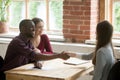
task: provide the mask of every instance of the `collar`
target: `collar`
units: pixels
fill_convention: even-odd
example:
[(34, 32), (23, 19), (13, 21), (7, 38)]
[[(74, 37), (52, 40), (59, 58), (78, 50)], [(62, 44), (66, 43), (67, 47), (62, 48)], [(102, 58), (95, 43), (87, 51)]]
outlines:
[(19, 35), (22, 40), (26, 43), (27, 43), (31, 40), (29, 39), (22, 34), (20, 33)]

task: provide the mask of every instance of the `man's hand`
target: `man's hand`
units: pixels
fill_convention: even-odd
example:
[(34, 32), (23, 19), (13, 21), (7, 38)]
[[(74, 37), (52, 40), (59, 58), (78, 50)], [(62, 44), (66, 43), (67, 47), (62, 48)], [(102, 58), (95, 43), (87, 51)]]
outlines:
[(36, 48), (33, 50), (37, 53), (41, 53), (42, 52), (38, 49)]
[(66, 54), (67, 54), (71, 57), (76, 57), (76, 54), (75, 53), (68, 51), (70, 52), (66, 51), (62, 52)]
[(71, 57), (69, 55), (64, 53), (63, 51), (60, 55), (59, 53), (59, 57), (65, 60), (69, 59)]
[(35, 68), (37, 68), (41, 69), (42, 67), (42, 63), (41, 63), (38, 61), (34, 63)]

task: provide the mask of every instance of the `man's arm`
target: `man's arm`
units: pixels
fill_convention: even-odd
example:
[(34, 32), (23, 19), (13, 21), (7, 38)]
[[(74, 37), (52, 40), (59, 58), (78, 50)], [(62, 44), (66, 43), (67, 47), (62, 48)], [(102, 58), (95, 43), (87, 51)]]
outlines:
[(63, 53), (57, 54), (53, 54), (49, 55), (48, 53), (48, 55), (44, 54), (36, 53), (35, 58), (36, 61), (43, 60), (49, 60), (59, 58), (66, 60), (67, 59), (71, 57), (66, 54), (62, 52)]
[(63, 52), (69, 55), (70, 57), (74, 57), (86, 60), (91, 60), (93, 56), (94, 52), (90, 53), (81, 53), (69, 52)]

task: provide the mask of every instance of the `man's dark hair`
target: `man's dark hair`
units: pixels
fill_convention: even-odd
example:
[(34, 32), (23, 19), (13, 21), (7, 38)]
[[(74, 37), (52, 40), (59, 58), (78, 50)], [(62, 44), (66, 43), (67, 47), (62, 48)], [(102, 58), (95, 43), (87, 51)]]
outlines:
[(19, 25), (19, 29), (21, 33), (21, 29), (24, 27), (24, 28), (27, 27), (30, 22), (31, 22), (33, 21), (29, 19), (25, 19), (21, 21)]

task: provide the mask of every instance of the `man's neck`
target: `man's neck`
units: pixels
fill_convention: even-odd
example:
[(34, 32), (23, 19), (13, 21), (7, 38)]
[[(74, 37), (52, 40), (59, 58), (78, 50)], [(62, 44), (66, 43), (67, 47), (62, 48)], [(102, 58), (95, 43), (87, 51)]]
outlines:
[(32, 38), (30, 38), (24, 34), (20, 33), (25, 40), (28, 41), (31, 39)]

